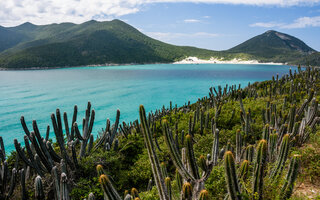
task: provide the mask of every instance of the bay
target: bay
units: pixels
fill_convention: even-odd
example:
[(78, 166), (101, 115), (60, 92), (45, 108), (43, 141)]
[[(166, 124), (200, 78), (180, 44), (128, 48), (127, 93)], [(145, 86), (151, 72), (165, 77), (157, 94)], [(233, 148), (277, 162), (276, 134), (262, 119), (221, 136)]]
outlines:
[(140, 104), (144, 105), (147, 111), (158, 109), (164, 105), (168, 107), (170, 101), (180, 106), (189, 101), (194, 102), (200, 98), (208, 95), (210, 87), (239, 84), (244, 88), (250, 82), (261, 81), (270, 79), (277, 74), (281, 76), (289, 72), (289, 68), (297, 69), (291, 66), (267, 65), (223, 64), (154, 64), (149, 65), (108, 66), (104, 67), (85, 67), (43, 70), (0, 71), (0, 134), (3, 138), (7, 153), (14, 149), (13, 141), (16, 137), (22, 144), (24, 133), (20, 121), (21, 115), (25, 117), (28, 127), (32, 129), (32, 120), (37, 120), (40, 131), (44, 136), (47, 124), (51, 126), (50, 136), (54, 137), (50, 116), (58, 108), (62, 112), (67, 112), (70, 125), (74, 106), (78, 104), (78, 123), (81, 124), (88, 100), (92, 103), (92, 107), (96, 112), (96, 118), (92, 133), (96, 135), (105, 125), (107, 117), (114, 123), (117, 108), (121, 111), (120, 121), (130, 122), (138, 118), (138, 109)]

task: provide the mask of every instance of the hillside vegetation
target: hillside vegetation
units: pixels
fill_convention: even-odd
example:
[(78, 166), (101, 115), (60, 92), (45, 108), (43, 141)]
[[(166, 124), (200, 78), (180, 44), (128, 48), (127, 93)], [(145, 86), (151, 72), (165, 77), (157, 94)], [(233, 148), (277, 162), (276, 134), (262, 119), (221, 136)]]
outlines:
[[(315, 51), (300, 40), (294, 37), (275, 31), (269, 31), (253, 38), (237, 46), (226, 51), (215, 51), (185, 46), (177, 46), (165, 43), (151, 38), (143, 34), (133, 27), (119, 20), (115, 20), (103, 22), (98, 22), (93, 20), (80, 24), (67, 23), (44, 25), (38, 26), (30, 23), (26, 23), (16, 27), (0, 27), (0, 68), (42, 68), (106, 64), (133, 64), (156, 63), (167, 63), (181, 60), (190, 56), (194, 56), (203, 59), (209, 59), (212, 57), (227, 60), (231, 60), (235, 58), (246, 60), (257, 60), (263, 62), (278, 62), (295, 64), (299, 62), (305, 64), (306, 57)], [(313, 64), (318, 65), (318, 60), (310, 57), (310, 61), (314, 60)]]
[[(143, 200), (198, 199), (307, 199), (301, 189), (301, 183), (319, 189), (317, 183), (320, 177), (319, 170), (319, 146), (320, 126), (319, 105), (320, 73), (318, 69), (307, 68), (305, 72), (298, 68), (298, 72), (292, 72), (282, 77), (272, 77), (271, 81), (257, 82), (243, 89), (236, 85), (209, 89), (209, 95), (192, 104), (188, 103), (179, 108), (173, 105), (146, 114), (143, 105), (139, 109), (139, 120), (130, 123), (120, 122), (120, 111), (116, 111), (116, 121), (112, 123), (108, 119), (105, 127), (101, 128), (97, 138), (93, 137), (92, 129), (95, 117), (95, 111), (89, 103), (83, 120), (77, 116), (77, 106), (75, 106), (72, 121), (68, 121), (68, 115), (57, 109), (55, 114), (51, 115), (52, 122), (48, 127), (47, 133), (39, 133), (36, 121), (26, 125), (24, 117), (20, 118), (25, 134), (23, 149), (19, 141), (14, 140), (16, 151), (11, 152), (10, 156), (6, 156), (2, 138), (0, 137), (0, 171), (2, 175), (0, 181), (1, 199), (127, 199)], [(55, 135), (55, 143), (48, 135), (53, 131)], [(318, 194), (311, 194), (310, 198), (316, 199)]]

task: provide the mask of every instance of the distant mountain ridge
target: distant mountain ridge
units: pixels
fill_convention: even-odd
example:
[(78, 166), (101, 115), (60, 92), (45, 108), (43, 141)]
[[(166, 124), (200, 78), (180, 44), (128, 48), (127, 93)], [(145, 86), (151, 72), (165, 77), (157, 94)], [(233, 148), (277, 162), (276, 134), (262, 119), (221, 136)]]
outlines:
[(214, 51), (192, 47), (171, 45), (151, 38), (143, 34), (133, 27), (120, 20), (115, 20), (103, 22), (99, 22), (93, 20), (80, 24), (67, 23), (44, 25), (38, 26), (27, 22), (19, 26), (6, 28), (0, 26), (0, 68), (24, 68), (43, 67), (47, 68), (54, 67), (75, 66), (112, 63), (114, 64), (137, 63), (167, 63), (183, 59), (189, 56), (195, 56), (204, 59), (209, 59), (212, 57), (224, 59), (231, 59), (235, 58), (246, 59), (254, 59), (264, 62), (288, 62), (293, 63), (305, 61), (306, 57), (316, 52), (300, 40), (292, 36), (282, 33), (274, 31), (268, 31), (249, 40), (226, 51)]
[(275, 62), (283, 62), (281, 63), (290, 62), (294, 62), (297, 58), (301, 58), (316, 52), (315, 50), (308, 46), (302, 41), (295, 37), (282, 33), (275, 31), (271, 30), (259, 35), (254, 37), (228, 50), (228, 52), (238, 53), (240, 52), (249, 54), (253, 56), (259, 60), (264, 62), (267, 61), (272, 60)]

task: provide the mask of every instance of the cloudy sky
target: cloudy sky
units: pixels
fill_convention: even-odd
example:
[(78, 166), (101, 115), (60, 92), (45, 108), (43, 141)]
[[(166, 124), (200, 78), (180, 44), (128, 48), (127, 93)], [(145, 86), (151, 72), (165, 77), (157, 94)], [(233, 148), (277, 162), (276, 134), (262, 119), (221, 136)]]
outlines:
[(301, 39), (314, 49), (320, 51), (320, 0), (0, 0), (0, 25), (6, 27), (19, 25), (27, 21), (38, 25), (54, 23), (68, 22), (81, 23), (92, 19), (100, 21), (111, 20), (116, 18), (124, 21), (137, 28), (144, 33), (154, 38), (170, 43), (180, 45), (187, 45), (216, 50), (222, 50), (230, 48), (256, 35), (271, 29), (290, 34)]

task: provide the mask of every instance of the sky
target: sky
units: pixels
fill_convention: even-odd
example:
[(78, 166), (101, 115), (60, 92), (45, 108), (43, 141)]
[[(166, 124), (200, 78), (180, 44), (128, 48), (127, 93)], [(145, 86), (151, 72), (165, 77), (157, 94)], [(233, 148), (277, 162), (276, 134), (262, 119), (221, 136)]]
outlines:
[(0, 25), (7, 27), (16, 26), (25, 22), (30, 22), (39, 25), (67, 22), (80, 23), (90, 20), (106, 21), (114, 19), (120, 19), (133, 26), (145, 34), (149, 36), (171, 44), (191, 46), (215, 50), (225, 50), (233, 47), (250, 38), (263, 33), (269, 30), (274, 30), (294, 36), (302, 40), (308, 45), (320, 52), (320, 0), (0, 0)]

